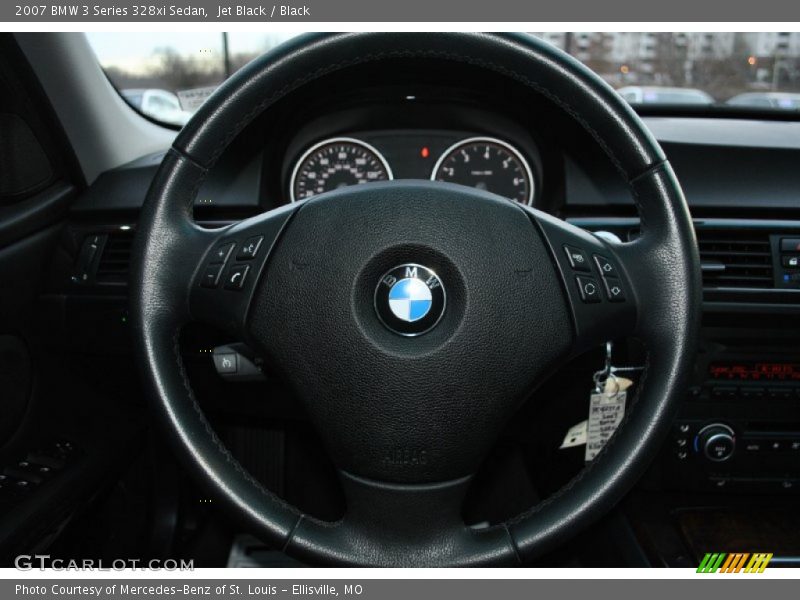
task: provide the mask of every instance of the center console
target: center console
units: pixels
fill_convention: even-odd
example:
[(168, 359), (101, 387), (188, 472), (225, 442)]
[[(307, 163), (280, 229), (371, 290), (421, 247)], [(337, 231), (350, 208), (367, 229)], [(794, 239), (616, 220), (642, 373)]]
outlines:
[(698, 356), (695, 378), (673, 427), (670, 439), (663, 452), (661, 463), (663, 484), (669, 489), (690, 490), (710, 490), (790, 494), (800, 492), (800, 353), (787, 345), (785, 352), (762, 353), (740, 340), (738, 344), (705, 343)]

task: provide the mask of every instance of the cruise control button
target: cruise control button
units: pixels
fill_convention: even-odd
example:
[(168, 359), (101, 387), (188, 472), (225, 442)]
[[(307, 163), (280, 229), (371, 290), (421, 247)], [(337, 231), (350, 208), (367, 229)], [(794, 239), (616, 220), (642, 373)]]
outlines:
[(594, 255), (594, 259), (597, 267), (603, 277), (616, 277), (617, 273), (616, 269), (611, 261), (605, 257), (598, 255)]
[(230, 290), (241, 290), (243, 287), (250, 267), (247, 265), (235, 265), (228, 271), (224, 288)]
[(603, 280), (605, 286), (607, 298), (612, 302), (621, 302), (625, 301), (625, 295), (620, 280), (612, 278), (607, 278)]
[(224, 264), (227, 260), (235, 246), (235, 243), (227, 243), (217, 247), (212, 253), (209, 258), (209, 265)]
[(219, 264), (217, 265), (212, 265), (207, 267), (201, 281), (201, 286), (208, 288), (215, 288), (218, 286), (221, 273), (224, 267), (224, 264)]
[(598, 283), (593, 278), (577, 276), (576, 281), (582, 300), (587, 303), (597, 303), (601, 301), (600, 294), (600, 289)]
[(564, 248), (571, 266), (574, 270), (588, 272), (590, 271), (590, 265), (587, 257), (584, 251), (576, 247), (565, 245)]
[(255, 258), (259, 250), (265, 236), (255, 236), (250, 238), (249, 238), (242, 244), (236, 257), (237, 260), (249, 260)]

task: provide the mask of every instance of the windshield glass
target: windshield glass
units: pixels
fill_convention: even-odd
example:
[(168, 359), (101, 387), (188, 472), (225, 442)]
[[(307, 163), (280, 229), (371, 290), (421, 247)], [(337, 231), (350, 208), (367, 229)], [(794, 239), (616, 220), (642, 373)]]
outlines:
[(276, 32), (246, 32), (224, 33), (198, 31), (177, 33), (161, 32), (87, 32), (87, 38), (107, 76), (125, 100), (135, 108), (155, 120), (172, 125), (183, 125), (217, 86), (246, 63), (297, 34)]
[[(754, 33), (710, 32), (547, 32), (534, 34), (571, 54), (597, 72), (632, 105), (695, 106), (791, 111), (800, 111), (800, 32), (760, 32)], [(295, 33), (257, 32), (215, 33), (203, 32), (111, 33), (89, 32), (87, 37), (109, 79), (132, 106), (155, 120), (172, 125), (182, 125), (218, 85), (250, 60), (292, 37)]]

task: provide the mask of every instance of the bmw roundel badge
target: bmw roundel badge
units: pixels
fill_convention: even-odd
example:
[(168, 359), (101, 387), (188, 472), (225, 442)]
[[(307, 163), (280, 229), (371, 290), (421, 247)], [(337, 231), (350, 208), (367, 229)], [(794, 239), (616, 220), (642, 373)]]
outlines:
[(395, 267), (382, 276), (376, 288), (374, 302), (376, 311), (383, 324), (392, 331), (402, 336), (416, 336), (427, 332), (436, 325), (444, 313), (446, 298), (444, 287), (435, 272), (421, 265), (410, 263), (406, 263)]

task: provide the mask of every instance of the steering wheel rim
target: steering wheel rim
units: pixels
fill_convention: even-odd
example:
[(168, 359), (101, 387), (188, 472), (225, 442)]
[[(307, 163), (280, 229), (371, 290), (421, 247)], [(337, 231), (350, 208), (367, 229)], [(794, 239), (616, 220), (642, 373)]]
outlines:
[[(479, 34), (362, 34), (304, 35), (249, 64), (220, 87), (174, 141), (149, 190), (137, 230), (130, 301), (134, 339), (146, 391), (154, 402), (158, 419), (191, 472), (210, 487), (246, 528), (305, 562), (352, 565), (514, 565), (545, 553), (611, 508), (643, 472), (668, 429), (693, 360), (693, 347), (700, 314), (699, 261), (693, 229), (681, 188), (657, 143), (633, 111), (598, 77), (568, 55), (530, 36)], [(366, 195), (377, 216), (374, 226), (385, 227), (386, 213), (393, 206), (412, 207), (409, 214), (436, 213), (436, 205), (462, 201), (465, 226), (486, 215), (506, 223), (516, 239), (535, 247), (527, 257), (530, 264), (547, 255), (550, 266), (535, 275), (548, 280), (571, 325), (569, 345), (554, 349), (547, 367), (603, 340), (603, 336), (628, 332), (645, 342), (649, 359), (627, 417), (600, 455), (557, 494), (505, 523), (478, 531), (465, 527), (456, 512), (484, 446), (453, 468), (440, 462), (397, 469), (384, 479), (380, 458), (354, 458), (353, 447), (336, 448), (349, 514), (341, 523), (324, 523), (302, 514), (253, 479), (220, 442), (197, 404), (180, 358), (177, 336), (187, 320), (200, 319), (246, 336), (261, 333), (255, 342), (290, 372), (287, 356), (266, 341), (267, 329), (291, 315), (266, 282), (277, 281), (290, 288), (306, 266), (298, 245), (309, 229), (363, 215)], [(533, 209), (508, 204), (490, 195), (434, 183), (374, 184), (285, 207), (221, 230), (208, 231), (193, 224), (191, 206), (204, 177), (237, 134), (275, 102), (317, 78), (350, 67), (395, 58), (454, 61), (507, 76), (546, 96), (590, 132), (628, 183), (641, 218), (642, 235), (634, 242), (610, 244)], [(453, 247), (441, 251), (433, 238), (420, 239), (415, 249), (453, 269), (449, 282), (466, 287), (463, 301), (451, 320), (418, 338), (431, 345), (411, 358), (422, 364), (471, 327), (486, 337), (477, 318), (472, 258), (451, 259), (460, 249)], [(564, 246), (580, 246), (588, 256), (611, 257), (627, 302), (583, 303)], [(256, 234), (264, 239), (261, 257), (247, 266), (245, 294), (225, 293), (202, 285), (217, 251)], [(360, 344), (357, 334), (382, 358), (376, 364), (398, 367), (387, 358), (407, 351), (358, 320), (348, 339)], [(376, 257), (374, 269), (415, 256), (413, 247)], [(482, 415), (490, 431), (514, 410), (514, 402)], [(472, 436), (468, 421), (457, 416), (454, 436)], [(560, 311), (555, 300), (543, 310), (558, 322)], [(533, 340), (559, 346), (559, 334)], [(519, 388), (535, 381), (538, 373), (527, 373)], [(372, 254), (365, 254), (364, 264), (372, 268)], [(486, 265), (474, 266), (474, 273), (485, 273)]]

